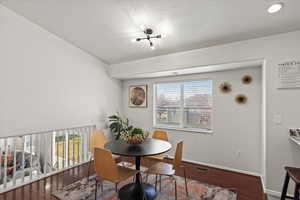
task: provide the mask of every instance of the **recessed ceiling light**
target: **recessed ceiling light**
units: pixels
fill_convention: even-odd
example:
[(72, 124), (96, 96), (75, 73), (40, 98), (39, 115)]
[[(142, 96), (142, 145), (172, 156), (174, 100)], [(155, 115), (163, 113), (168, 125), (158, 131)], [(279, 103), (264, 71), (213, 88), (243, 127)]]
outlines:
[(283, 7), (283, 3), (276, 3), (272, 5), (268, 8), (268, 12), (272, 14), (273, 13), (279, 12), (282, 8)]
[(168, 36), (166, 35), (168, 34), (164, 33), (162, 35), (161, 33), (161, 38), (166, 38)]

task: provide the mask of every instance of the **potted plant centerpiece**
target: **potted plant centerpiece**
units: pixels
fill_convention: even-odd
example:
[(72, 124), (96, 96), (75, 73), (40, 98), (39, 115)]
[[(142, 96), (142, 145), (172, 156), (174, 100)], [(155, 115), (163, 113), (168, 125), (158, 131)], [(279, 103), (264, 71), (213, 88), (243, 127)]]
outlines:
[(134, 128), (128, 132), (125, 132), (121, 133), (121, 139), (125, 141), (130, 144), (139, 144), (143, 143), (146, 138), (147, 138), (149, 134), (148, 132), (144, 132), (141, 128)]
[(115, 134), (115, 138), (116, 140), (121, 139), (129, 144), (139, 144), (143, 143), (145, 139), (149, 136), (149, 132), (145, 131), (144, 130), (140, 128), (134, 127), (131, 125), (129, 125), (129, 121), (128, 118), (122, 118), (121, 116), (117, 115), (108, 116), (110, 124), (109, 129), (110, 127), (111, 132)]

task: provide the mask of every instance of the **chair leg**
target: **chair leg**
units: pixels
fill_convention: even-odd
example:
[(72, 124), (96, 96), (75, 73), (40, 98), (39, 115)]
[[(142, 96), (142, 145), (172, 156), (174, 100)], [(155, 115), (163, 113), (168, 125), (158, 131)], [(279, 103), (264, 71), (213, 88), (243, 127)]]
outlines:
[(188, 189), (187, 181), (186, 172), (185, 168), (183, 168), (184, 172), (185, 184), (186, 194), (187, 198), (189, 196)]
[(175, 200), (177, 200), (177, 183), (176, 178), (174, 178), (175, 186)]
[(148, 178), (149, 174), (146, 174), (146, 178), (145, 182), (148, 183)]
[(157, 192), (157, 177), (158, 175), (156, 173), (155, 178), (155, 189)]
[(287, 172), (286, 175), (284, 183), (282, 192), (281, 196), (281, 200), (285, 200), (287, 193), (288, 186), (290, 178)]
[(104, 189), (103, 188), (103, 179), (101, 182), (101, 191), (103, 194)]
[(161, 191), (162, 182), (161, 179), (161, 175), (159, 175), (160, 187), (160, 193)]
[(98, 181), (96, 179), (95, 184), (95, 200), (97, 200), (97, 191), (98, 185)]
[(296, 184), (295, 189), (294, 196), (294, 200), (299, 200), (299, 194), (300, 184)]
[(118, 193), (118, 183), (116, 183), (115, 186), (115, 192)]
[(89, 162), (88, 167), (87, 179), (87, 183), (89, 183), (90, 170), (91, 166), (92, 157), (91, 157)]
[(141, 183), (145, 182), (143, 181), (143, 177), (141, 173), (140, 178), (140, 183)]

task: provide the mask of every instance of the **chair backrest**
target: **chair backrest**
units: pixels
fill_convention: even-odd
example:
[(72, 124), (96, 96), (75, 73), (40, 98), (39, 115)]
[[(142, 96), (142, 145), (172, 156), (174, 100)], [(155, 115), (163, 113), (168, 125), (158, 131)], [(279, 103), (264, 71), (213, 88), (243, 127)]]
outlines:
[(166, 131), (160, 130), (155, 130), (152, 136), (152, 138), (157, 139), (168, 141), (168, 135)]
[(183, 146), (183, 141), (179, 141), (181, 142), (177, 143), (175, 155), (173, 162), (173, 168), (174, 170), (178, 170), (180, 168), (182, 160)]
[(111, 152), (107, 150), (102, 148), (96, 147), (95, 149), (94, 156), (95, 166), (95, 170), (98, 176), (103, 179), (113, 182), (115, 182), (117, 181), (119, 176), (116, 163), (112, 156), (112, 154)]
[(102, 131), (98, 130), (94, 131), (91, 135), (90, 140), (90, 153), (91, 151), (94, 155), (94, 148), (98, 147), (103, 148), (104, 148), (104, 146), (108, 141), (106, 137)]

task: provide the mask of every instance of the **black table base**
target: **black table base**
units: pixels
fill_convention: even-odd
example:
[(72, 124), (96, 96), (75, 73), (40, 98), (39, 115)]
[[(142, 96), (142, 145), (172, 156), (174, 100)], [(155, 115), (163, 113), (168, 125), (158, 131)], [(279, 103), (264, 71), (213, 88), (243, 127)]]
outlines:
[[(113, 153), (117, 155), (132, 157), (135, 157), (136, 170), (140, 171), (141, 163), (141, 157), (147, 156), (151, 156), (161, 154), (169, 151), (172, 147), (170, 143), (162, 140), (154, 139), (146, 139), (143, 144), (138, 144), (134, 145), (128, 144), (123, 141), (112, 141), (106, 144), (105, 148), (109, 150)], [(153, 200), (156, 198), (157, 194), (155, 189), (152, 185), (148, 184), (142, 183), (141, 176), (140, 172), (136, 173), (135, 182), (126, 185), (121, 188), (118, 195), (120, 200)]]
[[(136, 186), (136, 183), (131, 183), (133, 184), (128, 184), (123, 187), (119, 190), (119, 199), (122, 200), (153, 200), (156, 198), (157, 194), (155, 189), (152, 185), (148, 184), (141, 184), (142, 189), (138, 189)], [(141, 192), (142, 190), (142, 194)]]
[[(119, 199), (122, 200), (154, 200), (156, 197), (157, 196), (155, 188), (151, 185), (149, 184), (141, 183), (141, 174), (139, 173), (136, 174), (135, 183), (128, 184), (122, 187), (119, 192)], [(141, 161), (141, 157), (140, 156), (136, 156), (135, 162), (136, 166), (136, 170), (140, 170)]]

